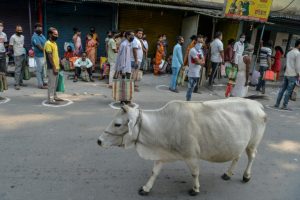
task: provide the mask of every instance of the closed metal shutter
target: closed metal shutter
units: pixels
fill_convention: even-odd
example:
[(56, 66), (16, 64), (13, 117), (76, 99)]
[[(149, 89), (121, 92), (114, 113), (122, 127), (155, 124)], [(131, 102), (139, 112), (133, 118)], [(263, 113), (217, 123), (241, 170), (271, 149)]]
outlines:
[[(4, 22), (4, 31), (7, 35), (9, 41), (10, 38), (15, 32), (16, 25), (21, 25), (23, 29), (23, 33), (25, 38), (25, 48), (27, 49), (31, 48), (31, 39), (29, 23), (29, 17), (28, 0), (16, 0), (12, 2), (11, 0), (1, 0), (0, 3), (0, 9), (1, 7), (0, 16), (0, 20)], [(35, 6), (34, 1), (31, 1), (32, 21), (32, 29), (34, 28), (34, 24), (36, 21), (35, 15), (33, 14), (35, 11), (34, 4)]]
[(63, 47), (65, 42), (71, 42), (73, 35), (73, 28), (76, 27), (80, 29), (82, 34), (81, 36), (82, 40), (83, 47), (85, 50), (85, 40), (86, 36), (89, 32), (91, 26), (95, 26), (100, 42), (98, 50), (98, 57), (105, 54), (105, 44), (106, 32), (112, 29), (112, 25), (114, 24), (113, 17), (113, 6), (96, 3), (80, 3), (82, 4), (75, 3), (57, 2), (53, 2), (48, 2), (46, 15), (47, 19), (47, 28), (54, 27), (58, 29), (59, 34), (59, 38), (57, 42), (59, 47), (60, 56), (63, 56), (64, 51)]
[(119, 30), (135, 30), (138, 28), (143, 28), (146, 35), (147, 35), (147, 39), (149, 44), (149, 56), (153, 57), (155, 55), (156, 47), (158, 36), (162, 34), (166, 34), (169, 43), (168, 50), (168, 54), (172, 53), (174, 45), (177, 43), (176, 38), (181, 32), (181, 27), (183, 15), (183, 11), (174, 11), (166, 10), (155, 8), (133, 7), (120, 7), (119, 12)]

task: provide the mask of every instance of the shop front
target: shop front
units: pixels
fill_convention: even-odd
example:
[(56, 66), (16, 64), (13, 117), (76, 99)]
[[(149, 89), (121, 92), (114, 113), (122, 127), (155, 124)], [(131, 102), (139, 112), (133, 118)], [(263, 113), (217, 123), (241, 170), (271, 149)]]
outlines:
[(47, 1), (47, 2), (44, 14), (45, 22), (45, 28), (53, 27), (57, 28), (59, 32), (59, 37), (58, 42), (60, 53), (62, 56), (64, 51), (63, 47), (65, 42), (71, 42), (73, 35), (73, 28), (77, 28), (81, 31), (82, 35), (82, 43), (85, 50), (85, 39), (87, 34), (89, 33), (90, 27), (95, 27), (97, 33), (99, 37), (99, 42), (98, 55), (100, 56), (105, 55), (105, 42), (106, 34), (108, 30), (112, 30), (114, 27), (115, 18), (114, 20), (115, 12), (114, 5), (95, 3), (91, 3), (87, 2), (83, 3), (77, 3), (74, 1), (67, 2), (55, 1)]

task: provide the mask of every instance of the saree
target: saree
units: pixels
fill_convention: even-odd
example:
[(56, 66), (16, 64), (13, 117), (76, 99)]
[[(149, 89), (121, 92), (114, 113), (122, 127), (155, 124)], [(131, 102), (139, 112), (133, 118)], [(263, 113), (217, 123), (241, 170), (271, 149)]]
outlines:
[(90, 59), (93, 64), (93, 69), (94, 71), (96, 60), (96, 46), (97, 42), (93, 39), (91, 39), (87, 41), (86, 45), (86, 49), (87, 57)]
[(164, 56), (164, 47), (162, 42), (160, 42), (159, 44), (158, 42), (156, 53), (155, 60), (154, 71), (154, 75), (158, 75), (160, 70), (160, 68), (159, 67), (161, 63)]

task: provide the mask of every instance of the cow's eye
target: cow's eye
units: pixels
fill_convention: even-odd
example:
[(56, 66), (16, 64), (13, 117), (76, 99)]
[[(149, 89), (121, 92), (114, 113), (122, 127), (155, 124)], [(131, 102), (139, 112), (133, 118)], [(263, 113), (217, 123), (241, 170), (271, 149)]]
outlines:
[(115, 124), (115, 127), (121, 127), (121, 124)]

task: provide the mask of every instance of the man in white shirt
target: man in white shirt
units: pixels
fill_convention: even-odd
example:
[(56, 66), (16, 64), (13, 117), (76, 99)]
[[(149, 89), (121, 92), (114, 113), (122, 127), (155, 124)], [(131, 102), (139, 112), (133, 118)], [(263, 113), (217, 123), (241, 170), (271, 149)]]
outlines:
[(20, 90), (20, 86), (26, 87), (25, 86), (27, 85), (23, 84), (23, 78), (25, 63), (25, 57), (24, 40), (23, 31), (21, 26), (17, 24), (16, 29), (16, 33), (11, 36), (9, 43), (9, 48), (14, 52), (15, 72), (15, 88), (16, 90)]
[(236, 65), (238, 65), (238, 61), (239, 57), (243, 55), (244, 50), (244, 46), (245, 38), (246, 37), (245, 34), (241, 34), (240, 39), (239, 41), (235, 42), (233, 50), (233, 60), (234, 58), (233, 63)]
[(209, 85), (211, 86), (215, 78), (216, 78), (217, 70), (221, 63), (225, 64), (224, 63), (224, 47), (222, 41), (222, 32), (218, 32), (215, 34), (215, 38), (214, 40), (210, 45), (210, 54), (212, 69), (211, 74), (209, 78)]
[(137, 80), (138, 76), (138, 72), (141, 66), (141, 65), (143, 58), (143, 53), (142, 42), (141, 42), (143, 34), (143, 29), (138, 29), (134, 38), (134, 39), (131, 44), (131, 55), (132, 73), (132, 77), (135, 82), (135, 91), (138, 92), (139, 92)]
[(75, 68), (75, 77), (73, 81), (73, 82), (77, 82), (78, 81), (78, 77), (80, 77), (82, 70), (87, 70), (89, 77), (91, 82), (94, 82), (94, 79), (92, 77), (92, 68), (93, 64), (90, 59), (87, 58), (87, 56), (86, 52), (83, 52), (82, 55), (82, 57), (76, 60), (74, 64)]
[(283, 105), (281, 109), (286, 110), (291, 110), (291, 109), (287, 107), (288, 103), (294, 87), (297, 80), (300, 81), (300, 39), (298, 39), (295, 43), (295, 48), (293, 49), (289, 52), (288, 53), (286, 57), (286, 63), (287, 63), (285, 72), (284, 77), (284, 81), (280, 91), (278, 95), (276, 103), (274, 106), (275, 108), (279, 108), (283, 95), (285, 94)]

